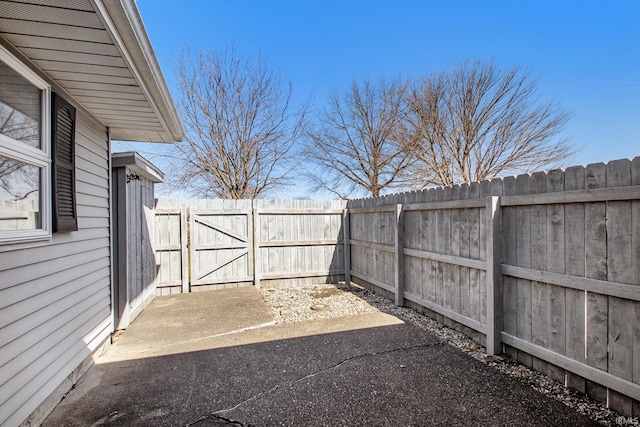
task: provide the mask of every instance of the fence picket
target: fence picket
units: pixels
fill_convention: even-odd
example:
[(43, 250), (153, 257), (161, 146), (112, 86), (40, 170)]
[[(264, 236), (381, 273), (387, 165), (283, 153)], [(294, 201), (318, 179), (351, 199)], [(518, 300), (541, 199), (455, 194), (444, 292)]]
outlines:
[[(459, 269), (460, 293), (461, 305), (460, 307), (461, 313), (475, 319), (474, 310), (471, 303), (470, 268), (462, 265)], [(459, 209), (459, 256), (469, 258), (470, 256), (469, 223), (470, 213), (471, 209)], [(468, 183), (463, 183), (460, 189), (460, 200), (466, 200), (470, 198), (470, 187)]]
[[(566, 204), (565, 209), (565, 249), (565, 270), (567, 274), (585, 278), (585, 209), (584, 204)], [(586, 291), (565, 288), (566, 320), (567, 324), (566, 335), (565, 354), (569, 357), (580, 362), (585, 362), (586, 341), (585, 336), (585, 323)], [(584, 189), (585, 181), (585, 167), (573, 167), (565, 170), (565, 191), (575, 191)], [(567, 372), (567, 385), (581, 392), (585, 392), (585, 379)]]
[[(547, 208), (547, 270), (551, 272), (564, 273), (565, 269), (564, 255), (565, 251), (565, 224), (564, 205), (558, 204), (549, 204)], [(548, 284), (548, 308), (547, 313), (549, 317), (548, 324), (548, 348), (560, 354), (565, 354), (565, 288)], [(564, 172), (560, 170), (552, 170), (547, 175), (547, 192), (564, 192)], [(564, 382), (564, 371), (550, 367), (548, 374), (556, 380)]]
[[(479, 255), (478, 259), (488, 261), (492, 257), (488, 257), (486, 252), (488, 236), (487, 233), (487, 214), (491, 213), (484, 207), (478, 209), (479, 217), (479, 238), (478, 243), (479, 251)], [(478, 271), (479, 279), (480, 306), (479, 311), (480, 315), (479, 320), (482, 323), (488, 323), (487, 314), (488, 307), (487, 294), (487, 272), (483, 270)], [(487, 180), (480, 182), (480, 198), (487, 201), (491, 195), (491, 182)]]
[[(517, 283), (516, 279), (510, 276), (503, 277), (503, 297), (504, 301), (503, 312), (504, 331), (508, 334), (513, 336), (517, 336), (517, 313), (516, 309), (517, 305)], [(503, 212), (503, 237), (504, 263), (508, 265), (516, 265), (516, 239), (517, 233), (516, 212), (515, 207), (506, 207)], [(516, 177), (506, 177), (503, 181), (503, 196), (516, 195)], [(510, 356), (516, 358), (518, 353), (515, 348), (508, 347), (505, 352)]]
[[(438, 210), (440, 226), (439, 231), (440, 239), (438, 239), (439, 245), (439, 253), (447, 255), (451, 253), (451, 209)], [(452, 282), (452, 265), (441, 261), (439, 264), (442, 272), (442, 295), (441, 304), (448, 309), (452, 309), (452, 289), (454, 285)], [(445, 187), (442, 193), (442, 201), (451, 201), (451, 187)], [(452, 327), (455, 324), (449, 319), (445, 317), (445, 325)]]
[[(585, 277), (603, 280), (607, 280), (607, 265), (606, 261), (607, 253), (606, 228), (606, 202), (585, 203)], [(592, 292), (587, 292), (587, 341), (586, 360), (589, 365), (604, 371), (608, 371), (607, 333), (608, 317), (608, 296)], [(585, 169), (586, 189), (606, 188), (606, 166), (602, 163), (587, 165)], [(586, 387), (587, 393), (598, 400), (606, 399), (606, 389), (587, 382)]]
[[(539, 270), (545, 270), (547, 265), (546, 238), (547, 240), (547, 222), (546, 207), (542, 206), (531, 206), (531, 268)], [(532, 343), (546, 347), (548, 343), (548, 324), (547, 303), (548, 297), (547, 284), (539, 282), (531, 282), (532, 296)], [(545, 193), (547, 190), (547, 174), (543, 172), (532, 174), (531, 194), (536, 194)]]
[[(469, 272), (470, 296), (470, 306), (473, 320), (481, 321), (483, 316), (482, 303), (482, 298), (481, 275), (478, 269), (471, 268)], [(468, 211), (469, 255), (468, 253), (469, 258), (476, 259), (480, 259), (480, 211), (485, 209), (475, 208), (471, 208)], [(469, 195), (470, 199), (478, 199), (480, 196), (480, 184), (475, 182), (470, 185), (470, 191)]]
[[(633, 283), (633, 265), (639, 261), (632, 258), (632, 218), (631, 201), (612, 201), (607, 203), (607, 272), (609, 281), (623, 283)], [(627, 344), (634, 341), (634, 330), (639, 320), (636, 316), (636, 310), (637, 302), (612, 296), (609, 296), (608, 338), (609, 354), (608, 371), (618, 377), (631, 381), (633, 372), (633, 348)], [(631, 182), (631, 162), (627, 160), (620, 160), (607, 163), (607, 187), (629, 186)], [(627, 398), (616, 393), (610, 393), (609, 400), (611, 406), (616, 410), (625, 413), (631, 412), (631, 401)]]
[[(451, 309), (456, 312), (468, 316), (468, 314), (461, 311), (461, 299), (460, 266), (456, 265), (450, 265), (450, 280), (449, 284), (451, 291)], [(450, 248), (449, 253), (454, 256), (460, 256), (460, 209), (452, 209), (450, 212), (450, 230), (451, 234), (450, 239)], [(452, 187), (451, 194), (451, 200), (460, 200), (460, 186), (457, 185)]]
[[(523, 279), (517, 279), (516, 284), (516, 313), (517, 331), (518, 337), (526, 341), (531, 342), (532, 334), (532, 325), (531, 321), (532, 313), (531, 282)], [(516, 241), (516, 261), (518, 266), (527, 268), (531, 267), (531, 206), (517, 206), (516, 211), (517, 232)], [(516, 194), (521, 195), (530, 194), (530, 184), (531, 178), (529, 174), (519, 175), (516, 179)], [(531, 356), (523, 352), (518, 354), (518, 360), (522, 363), (529, 367), (533, 366)]]

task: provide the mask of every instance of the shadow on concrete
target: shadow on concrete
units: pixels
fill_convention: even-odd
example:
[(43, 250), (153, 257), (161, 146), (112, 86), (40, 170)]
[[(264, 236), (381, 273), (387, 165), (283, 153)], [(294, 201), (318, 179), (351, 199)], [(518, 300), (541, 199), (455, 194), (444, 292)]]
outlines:
[(46, 422), (44, 426), (124, 425), (148, 426), (271, 425), (302, 426), (372, 425), (381, 426), (414, 425), (465, 425), (583, 426), (598, 425), (561, 404), (498, 372), (439, 340), (434, 336), (387, 314), (379, 313), (292, 324), (272, 325), (268, 310), (253, 287), (157, 298), (67, 396)]

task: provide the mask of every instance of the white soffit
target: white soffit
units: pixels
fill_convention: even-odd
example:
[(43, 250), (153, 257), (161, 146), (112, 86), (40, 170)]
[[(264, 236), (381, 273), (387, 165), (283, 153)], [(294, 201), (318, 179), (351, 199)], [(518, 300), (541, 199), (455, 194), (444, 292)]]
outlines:
[(183, 131), (178, 116), (137, 9), (134, 0), (1, 0), (0, 5), (0, 36), (24, 55), (105, 125), (110, 128), (112, 138), (117, 140), (159, 142), (171, 143), (182, 139)]

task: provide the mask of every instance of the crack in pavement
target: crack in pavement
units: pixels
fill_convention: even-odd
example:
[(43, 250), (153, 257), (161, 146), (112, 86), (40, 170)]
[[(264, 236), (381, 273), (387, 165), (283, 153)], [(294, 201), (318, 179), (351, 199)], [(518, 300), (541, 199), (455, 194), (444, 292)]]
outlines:
[[(213, 417), (216, 419), (225, 419), (219, 415), (230, 412), (242, 406), (263, 396), (273, 393), (283, 387), (287, 387), (320, 374), (334, 369), (348, 362), (358, 359), (367, 357), (384, 355), (392, 353), (434, 347), (438, 345), (443, 345), (447, 341), (440, 341), (433, 343), (428, 343), (407, 347), (402, 347), (378, 352), (364, 353), (347, 358), (333, 365), (318, 370), (293, 380), (287, 381), (277, 385), (268, 390), (256, 394), (246, 399), (231, 407), (219, 410), (207, 415), (192, 423), (185, 425), (190, 427), (200, 421)], [(243, 426), (245, 425), (236, 421), (228, 420), (236, 425)]]
[(217, 413), (213, 413), (204, 416), (193, 422), (186, 424), (185, 427), (190, 427), (195, 425), (202, 421), (208, 420), (212, 420), (219, 421), (227, 425), (242, 427), (249, 427), (250, 425), (245, 426), (243, 423), (215, 414)]

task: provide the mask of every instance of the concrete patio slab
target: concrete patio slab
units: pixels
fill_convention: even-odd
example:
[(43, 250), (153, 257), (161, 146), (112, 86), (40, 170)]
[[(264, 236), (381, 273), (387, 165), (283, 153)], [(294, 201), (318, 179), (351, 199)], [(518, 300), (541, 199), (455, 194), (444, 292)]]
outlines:
[(209, 426), (213, 425), (276, 426), (394, 426), (401, 425), (492, 426), (496, 425), (541, 426), (588, 426), (597, 424), (558, 402), (544, 397), (528, 387), (442, 342), (427, 332), (387, 314), (379, 313), (290, 324), (273, 324), (269, 310), (254, 287), (156, 298), (114, 345), (88, 372), (45, 422), (45, 426), (122, 425), (145, 426)]

